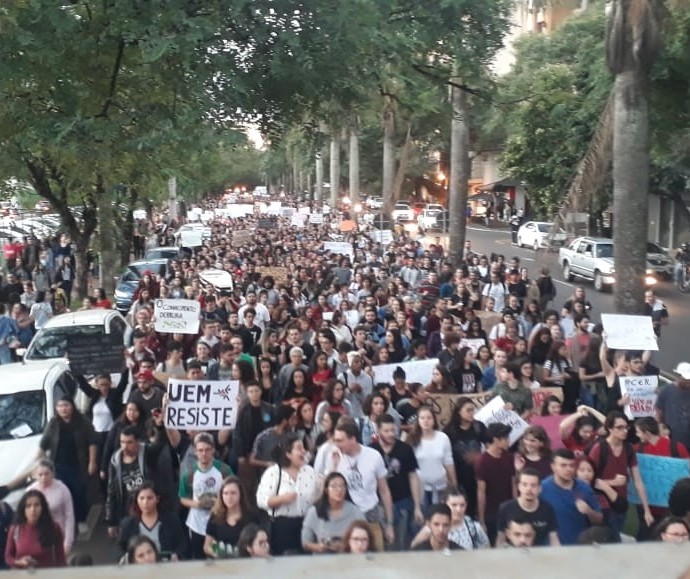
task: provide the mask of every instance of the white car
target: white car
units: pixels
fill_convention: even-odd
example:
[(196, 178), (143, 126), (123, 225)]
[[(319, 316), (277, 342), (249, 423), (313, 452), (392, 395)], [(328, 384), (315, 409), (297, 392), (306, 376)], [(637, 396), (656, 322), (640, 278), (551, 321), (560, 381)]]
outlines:
[[(29, 365), (17, 363), (0, 366), (0, 458), (0, 485), (5, 485), (18, 476), (30, 470), (36, 459), (42, 434), (49, 420), (53, 417), (55, 402), (64, 396), (68, 396), (74, 399), (78, 390), (78, 384), (65, 361), (57, 360), (47, 360)], [(25, 489), (20, 489), (13, 492), (5, 499), (11, 506), (15, 508)]]
[[(525, 246), (532, 247), (535, 251), (543, 247), (548, 247), (548, 241), (550, 232), (553, 224), (548, 222), (544, 222), (528, 221), (521, 225), (517, 233), (517, 245), (521, 247)], [(555, 234), (552, 241), (552, 246), (563, 246), (567, 239), (566, 232), (560, 227)]]
[(432, 227), (436, 225), (437, 218), (439, 214), (443, 212), (442, 206), (435, 206), (435, 208), (429, 208), (422, 210), (417, 219), (417, 222), (420, 229), (424, 230)]
[(396, 204), (392, 212), (392, 217), (394, 221), (400, 221), (409, 222), (414, 220), (414, 211), (408, 203), (396, 203)]
[(383, 201), (382, 197), (377, 196), (373, 196), (368, 198), (365, 203), (368, 208), (373, 209), (380, 209), (383, 205)]

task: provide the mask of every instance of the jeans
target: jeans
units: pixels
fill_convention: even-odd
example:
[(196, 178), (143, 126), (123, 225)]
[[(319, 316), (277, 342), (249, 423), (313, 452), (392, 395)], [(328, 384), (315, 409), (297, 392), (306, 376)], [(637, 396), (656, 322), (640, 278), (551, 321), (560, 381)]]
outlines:
[(86, 495), (87, 493), (87, 484), (78, 466), (75, 465), (55, 464), (56, 478), (65, 484), (68, 488), (72, 496), (75, 518), (77, 523), (85, 522), (88, 511)]
[(412, 540), (418, 531), (414, 518), (414, 504), (412, 498), (402, 499), (393, 503), (393, 507), (395, 539), (393, 549), (397, 551), (407, 550)]

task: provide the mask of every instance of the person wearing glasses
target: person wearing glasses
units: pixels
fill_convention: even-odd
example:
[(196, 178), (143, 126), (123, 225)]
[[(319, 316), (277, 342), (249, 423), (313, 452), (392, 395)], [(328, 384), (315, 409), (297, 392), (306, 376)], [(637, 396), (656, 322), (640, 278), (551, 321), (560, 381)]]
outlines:
[(685, 520), (676, 516), (668, 516), (660, 522), (656, 529), (656, 537), (663, 542), (681, 543), (690, 541), (690, 528)]

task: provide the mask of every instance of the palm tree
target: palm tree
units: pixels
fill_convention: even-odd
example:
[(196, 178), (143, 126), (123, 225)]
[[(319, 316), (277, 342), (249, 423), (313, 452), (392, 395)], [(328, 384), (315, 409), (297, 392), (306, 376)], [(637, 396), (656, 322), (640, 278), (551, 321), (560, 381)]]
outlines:
[(650, 72), (660, 47), (659, 13), (651, 0), (612, 0), (607, 28), (606, 49), (607, 65), (615, 76), (614, 91), (613, 161), (614, 201), (614, 246), (617, 280), (614, 299), (617, 312), (640, 315), (644, 307), (644, 281), (648, 219), (648, 200), (650, 153), (649, 136), (649, 106)]

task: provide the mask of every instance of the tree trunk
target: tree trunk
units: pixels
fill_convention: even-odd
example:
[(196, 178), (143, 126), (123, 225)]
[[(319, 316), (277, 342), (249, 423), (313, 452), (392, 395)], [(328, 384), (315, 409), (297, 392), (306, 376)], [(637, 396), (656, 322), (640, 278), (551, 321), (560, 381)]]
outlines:
[(383, 113), (383, 127), (384, 131), (383, 140), (383, 162), (382, 183), (383, 205), (383, 213), (390, 214), (393, 209), (394, 203), (392, 200), (393, 188), (393, 184), (395, 173), (395, 134), (396, 134), (394, 105), (389, 97), (386, 97)]
[(107, 194), (102, 180), (99, 176), (97, 185), (98, 203), (98, 216), (100, 226), (98, 230), (99, 235), (100, 255), (99, 263), (100, 273), (100, 284), (103, 288), (108, 296), (114, 295), (117, 259), (116, 244), (114, 232), (114, 225), (115, 219), (112, 200), (114, 196)]
[(314, 199), (318, 202), (322, 202), (323, 198), (323, 156), (320, 150), (316, 154), (315, 163), (316, 181), (314, 191)]
[(400, 198), (405, 175), (412, 147), (411, 128), (411, 124), (408, 125), (405, 142), (400, 156), (400, 160), (396, 171), (391, 194), (391, 204), (394, 205)]
[(462, 260), (466, 229), (465, 213), (467, 204), (469, 174), (470, 170), (469, 151), (470, 140), (467, 95), (461, 88), (451, 87), (452, 115), (450, 163), (450, 171), (448, 197), (449, 221), (449, 259), (454, 267), (458, 267)]
[(613, 152), (613, 177), (614, 183), (613, 204), (615, 220), (614, 225), (614, 251), (616, 275), (614, 301), (617, 312), (628, 314), (642, 314), (644, 310), (644, 276), (646, 268), (646, 249), (648, 222), (649, 156), (649, 129), (648, 84), (644, 73), (635, 68), (617, 73), (614, 86), (615, 106)]
[(360, 201), (360, 171), (359, 148), (359, 129), (356, 117), (355, 117), (350, 127), (349, 142), (349, 182), (350, 196), (353, 206)]
[(331, 207), (335, 208), (338, 201), (340, 190), (340, 177), (341, 173), (340, 158), (340, 150), (341, 146), (340, 137), (340, 131), (334, 129), (332, 132), (330, 148), (330, 203)]

